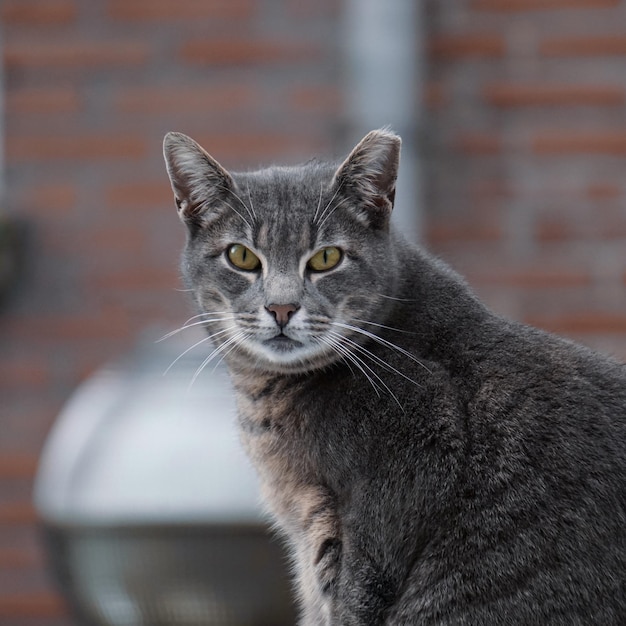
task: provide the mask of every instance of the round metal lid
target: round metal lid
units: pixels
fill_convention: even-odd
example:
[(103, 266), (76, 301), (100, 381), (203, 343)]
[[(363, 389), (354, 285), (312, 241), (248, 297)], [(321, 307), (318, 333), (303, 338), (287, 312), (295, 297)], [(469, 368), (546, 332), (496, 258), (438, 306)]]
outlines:
[(40, 462), (34, 489), (35, 505), (44, 521), (60, 524), (214, 523), (255, 523), (262, 520), (256, 476), (241, 446), (237, 433), (233, 391), (225, 368), (210, 365), (191, 383), (205, 355), (190, 357), (198, 348), (183, 356), (164, 374), (169, 364), (193, 342), (188, 336), (185, 345), (175, 342), (168, 345), (149, 343), (120, 365), (107, 367), (99, 371), (77, 389), (62, 411), (47, 440)]

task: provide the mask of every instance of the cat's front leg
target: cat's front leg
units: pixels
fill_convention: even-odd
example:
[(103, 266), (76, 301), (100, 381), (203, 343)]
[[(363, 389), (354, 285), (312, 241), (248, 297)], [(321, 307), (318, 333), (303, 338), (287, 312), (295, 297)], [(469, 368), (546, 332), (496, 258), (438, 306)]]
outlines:
[(326, 550), (322, 559), (317, 563), (312, 559), (309, 551), (299, 559), (298, 591), (300, 598), (301, 613), (298, 626), (334, 626), (336, 622), (337, 609), (336, 604), (336, 588), (340, 558), (340, 544), (333, 543), (332, 547)]
[(321, 486), (311, 486), (303, 495), (300, 508), (300, 523), (302, 532), (296, 546), (299, 575), (299, 588), (302, 606), (301, 626), (321, 626), (333, 624), (334, 602), (336, 587), (339, 575), (342, 548), (339, 519), (332, 494)]
[(298, 558), (297, 592), (299, 597), (299, 613), (298, 626), (333, 626), (332, 613), (332, 601), (322, 592), (322, 588), (319, 584), (315, 569), (307, 558), (308, 554)]

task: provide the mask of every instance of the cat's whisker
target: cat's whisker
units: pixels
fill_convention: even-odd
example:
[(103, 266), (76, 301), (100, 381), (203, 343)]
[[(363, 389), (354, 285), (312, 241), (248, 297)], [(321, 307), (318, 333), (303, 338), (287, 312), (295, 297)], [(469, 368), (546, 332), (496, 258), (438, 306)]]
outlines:
[[(183, 324), (183, 326), (194, 320), (207, 315), (211, 315), (213, 313), (210, 313), (202, 312), (187, 319)], [(227, 313), (225, 312), (223, 313), (219, 313), (222, 314)]]
[(223, 199), (224, 204), (226, 204), (235, 214), (239, 216), (241, 220), (245, 223), (250, 231), (252, 231), (253, 230), (251, 225), (249, 221), (238, 211), (229, 203), (224, 200)]
[(404, 330), (385, 325), (356, 318), (352, 318), (354, 321), (365, 324), (371, 325), (389, 330), (396, 332), (415, 335), (416, 333), (409, 331)]
[(247, 190), (249, 202), (250, 203), (249, 210), (253, 222), (257, 221), (256, 211), (255, 211), (251, 195), (249, 182), (247, 185)]
[[(215, 357), (226, 349), (230, 345), (242, 339), (247, 335), (247, 331), (239, 331), (219, 345), (208, 355), (197, 369), (194, 374), (188, 387), (189, 391), (201, 373)], [(232, 330), (234, 326), (226, 330)]]
[(192, 321), (201, 317), (220, 315), (227, 315), (233, 313), (227, 309), (226, 311), (219, 311), (203, 312), (199, 314), (193, 316), (186, 320), (183, 325), (187, 324)]
[[(364, 368), (370, 373), (395, 401), (398, 405), (400, 409), (404, 412), (404, 408), (396, 396), (380, 376), (361, 358), (352, 351), (348, 343), (349, 339), (338, 333), (333, 333), (335, 340), (339, 342), (346, 351), (354, 359)], [(363, 373), (365, 374), (364, 370), (360, 368)], [(370, 377), (367, 378), (371, 381)]]
[(204, 343), (213, 339), (213, 338), (230, 331), (234, 328), (234, 326), (226, 329), (223, 329), (207, 336), (195, 343), (190, 347), (184, 350), (167, 368), (162, 375), (167, 375), (174, 365), (189, 352), (198, 346)]
[[(233, 191), (230, 187), (222, 185), (217, 185), (218, 188), (231, 194), (242, 206), (246, 211), (250, 217), (253, 223), (256, 222), (256, 214), (253, 209), (250, 195), (249, 186), (248, 187), (248, 193), (250, 200), (251, 206), (249, 207), (242, 199), (238, 194)], [(231, 209), (235, 210), (232, 206), (227, 203)], [(235, 211), (239, 215), (243, 218), (237, 211)], [(250, 227), (249, 222), (248, 225)]]
[(321, 207), (323, 194), (323, 192), (324, 186), (322, 182), (320, 185), (320, 193), (318, 203), (313, 218), (313, 223), (315, 223), (317, 219), (318, 214)]
[(360, 359), (344, 346), (337, 344), (334, 349), (349, 363), (353, 363), (358, 370), (363, 374), (374, 390), (377, 396), (381, 398), (381, 389), (368, 373), (363, 364), (361, 359)]
[(159, 343), (166, 340), (179, 333), (190, 328), (201, 325), (206, 325), (219, 322), (226, 321), (231, 321), (235, 319), (233, 315), (228, 317), (216, 318), (206, 320), (202, 320), (197, 322), (191, 323), (186, 323), (182, 326), (174, 330), (169, 332), (165, 335), (155, 341), (155, 343)]
[(219, 360), (215, 365), (212, 371), (214, 372), (228, 355), (229, 354), (246, 340), (253, 334), (248, 332), (242, 336), (225, 352), (224, 352)]
[[(327, 342), (322, 341), (318, 342), (330, 347), (339, 355), (339, 360), (347, 366), (351, 373), (355, 379), (357, 375), (353, 369), (350, 360), (346, 356), (334, 349), (332, 345)], [(322, 339), (322, 337), (315, 337), (312, 339)], [(346, 347), (343, 349), (347, 351)]]
[(377, 355), (351, 339), (337, 333), (330, 331), (332, 334), (340, 336), (343, 340), (345, 342), (356, 350), (365, 355), (389, 371), (394, 373), (402, 377), (408, 381), (419, 387), (423, 386), (388, 363)]
[(206, 342), (211, 340), (211, 336), (207, 336), (198, 341), (188, 348), (183, 351), (179, 356), (174, 359), (163, 373), (163, 376), (166, 376), (176, 363), (188, 353), (195, 348), (200, 345)]
[(320, 226), (319, 222), (324, 219), (327, 211), (334, 201), (343, 186), (344, 181), (342, 181), (337, 188), (335, 192), (329, 201), (320, 215), (314, 219), (314, 223)]
[(321, 229), (326, 221), (332, 216), (334, 212), (346, 202), (350, 199), (344, 198), (335, 205), (334, 206), (324, 218), (319, 225), (320, 230)]
[(169, 332), (165, 335), (156, 340), (155, 339), (155, 343), (159, 343), (183, 331), (196, 326), (208, 325), (212, 323), (233, 320), (235, 317), (228, 317), (224, 318), (218, 318), (206, 320), (203, 320), (189, 324), (186, 324), (180, 327)]
[(408, 299), (391, 296), (383, 294), (375, 294), (379, 297), (399, 302), (409, 303), (413, 303), (417, 301), (414, 299)]
[[(362, 346), (348, 337), (334, 331), (329, 331), (333, 336), (340, 340), (351, 350), (353, 355), (355, 350), (367, 357), (388, 371), (398, 375), (419, 387), (420, 385), (411, 378), (410, 378), (378, 356), (363, 346)], [(385, 385), (389, 393), (393, 394), (387, 385)], [(363, 362), (363, 358), (359, 360)]]
[(432, 370), (429, 368), (412, 354), (399, 346), (382, 338), (377, 335), (357, 326), (340, 322), (331, 322), (331, 324), (363, 335), (384, 346), (397, 351), (413, 361), (420, 366), (425, 369), (428, 373), (432, 374)]
[(371, 376), (375, 377), (378, 382), (397, 403), (399, 407), (403, 410), (402, 406), (397, 398), (386, 383), (382, 379), (363, 359), (356, 355), (347, 343), (347, 338), (338, 333), (332, 333), (336, 347), (348, 358), (359, 367), (360, 370), (370, 382), (380, 397), (379, 386), (373, 380)]
[(378, 397), (381, 397), (380, 388), (374, 381), (364, 368), (362, 360), (355, 355), (347, 348), (340, 343), (337, 339), (326, 336), (326, 337), (317, 337), (317, 340), (329, 347), (340, 356), (341, 360), (352, 362), (357, 368), (363, 374), (374, 390)]

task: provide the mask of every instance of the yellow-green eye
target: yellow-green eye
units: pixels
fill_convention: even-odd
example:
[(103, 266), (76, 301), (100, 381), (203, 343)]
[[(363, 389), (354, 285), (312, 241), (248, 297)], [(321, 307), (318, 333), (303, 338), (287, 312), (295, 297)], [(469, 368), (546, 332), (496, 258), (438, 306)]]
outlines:
[(259, 269), (261, 265), (259, 258), (248, 248), (241, 244), (233, 244), (228, 249), (227, 254), (229, 261), (236, 267), (242, 270), (249, 271), (253, 271)]
[(308, 268), (314, 271), (325, 271), (334, 268), (340, 261), (342, 257), (341, 251), (335, 247), (327, 247), (320, 250), (310, 258), (307, 264)]

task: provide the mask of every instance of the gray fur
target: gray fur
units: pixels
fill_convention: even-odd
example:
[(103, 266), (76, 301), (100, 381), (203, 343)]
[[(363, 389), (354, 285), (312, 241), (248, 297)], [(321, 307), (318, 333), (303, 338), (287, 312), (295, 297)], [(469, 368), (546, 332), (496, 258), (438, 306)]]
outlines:
[[(312, 625), (622, 625), (626, 624), (626, 366), (559, 338), (503, 319), (488, 310), (451, 269), (403, 240), (389, 223), (401, 141), (389, 131), (373, 131), (342, 164), (313, 162), (297, 167), (228, 174), (192, 140), (173, 132), (165, 138), (165, 155), (180, 214), (189, 229), (182, 270), (216, 345), (216, 356), (225, 355), (237, 393), (242, 439), (261, 476), (265, 498), (292, 550), (302, 608), (301, 624)], [(230, 265), (224, 253), (233, 242), (248, 246), (262, 261), (262, 271), (245, 273)], [(306, 270), (306, 260), (324, 246), (339, 246), (345, 256), (335, 269), (317, 274)], [(282, 332), (266, 306), (289, 303), (299, 307)]]

